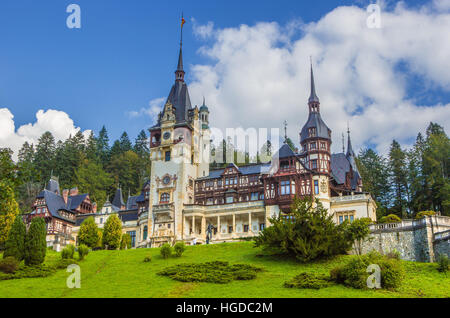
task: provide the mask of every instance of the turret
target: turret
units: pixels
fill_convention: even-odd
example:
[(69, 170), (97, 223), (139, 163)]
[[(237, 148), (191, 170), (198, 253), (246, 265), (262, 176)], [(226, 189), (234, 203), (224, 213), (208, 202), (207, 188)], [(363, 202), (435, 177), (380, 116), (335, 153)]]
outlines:
[(202, 129), (208, 129), (209, 127), (209, 110), (205, 103), (205, 98), (203, 98), (203, 103), (199, 110), (199, 116), (202, 123)]

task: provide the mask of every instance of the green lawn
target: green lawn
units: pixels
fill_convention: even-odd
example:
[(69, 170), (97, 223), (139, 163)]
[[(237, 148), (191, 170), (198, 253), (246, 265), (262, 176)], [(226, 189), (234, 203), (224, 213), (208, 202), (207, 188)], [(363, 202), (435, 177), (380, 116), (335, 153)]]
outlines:
[[(319, 290), (301, 290), (284, 288), (283, 283), (303, 271), (321, 273), (328, 273), (330, 269), (352, 256), (341, 256), (329, 261), (301, 264), (289, 259), (278, 259), (267, 256), (257, 256), (261, 252), (250, 242), (235, 243), (189, 247), (181, 258), (162, 259), (159, 255), (159, 249), (142, 249), (122, 251), (101, 251), (91, 252), (81, 264), (81, 289), (70, 289), (66, 287), (66, 279), (70, 274), (61, 269), (50, 277), (0, 281), (0, 297), (48, 297), (52, 298), (63, 297), (129, 297), (133, 298), (148, 297), (209, 297), (232, 298), (242, 297), (257, 298), (288, 297), (450, 297), (450, 277), (438, 272), (435, 264), (404, 262), (407, 276), (401, 287), (398, 291), (370, 290), (358, 290), (337, 285)], [(207, 283), (182, 283), (163, 276), (155, 275), (158, 271), (167, 266), (185, 262), (203, 262), (221, 260), (233, 263), (246, 263), (265, 268), (264, 272), (258, 274), (257, 279), (248, 281), (236, 281), (223, 285)], [(50, 265), (61, 257), (57, 252), (48, 251), (46, 263)], [(148, 263), (143, 262), (144, 256), (152, 254), (152, 261)]]

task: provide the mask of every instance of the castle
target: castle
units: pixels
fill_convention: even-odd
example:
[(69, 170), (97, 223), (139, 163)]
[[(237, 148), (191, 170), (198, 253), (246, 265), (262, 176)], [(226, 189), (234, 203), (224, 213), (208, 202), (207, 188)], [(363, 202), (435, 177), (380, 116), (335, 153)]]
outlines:
[[(102, 227), (108, 216), (117, 213), (123, 222), (123, 232), (131, 234), (133, 247), (157, 247), (167, 242), (184, 241), (189, 244), (205, 244), (208, 226), (212, 231), (211, 243), (239, 240), (255, 236), (270, 224), (270, 218), (289, 213), (293, 199), (297, 196), (318, 199), (333, 217), (336, 223), (366, 217), (376, 220), (376, 205), (370, 194), (362, 192), (362, 180), (357, 168), (349, 133), (346, 153), (331, 154), (332, 133), (323, 120), (320, 111), (321, 104), (316, 93), (313, 70), (311, 65), (311, 90), (308, 102), (309, 116), (300, 132), (300, 151), (295, 151), (285, 142), (275, 153), (271, 162), (243, 166), (239, 167), (232, 163), (222, 169), (210, 170), (210, 154), (211, 132), (209, 124), (210, 113), (204, 99), (202, 107), (192, 106), (183, 66), (182, 44), (180, 46), (179, 57), (173, 85), (163, 108), (150, 132), (151, 175), (148, 182), (144, 184), (140, 195), (131, 197), (124, 203), (122, 191), (118, 189), (112, 202), (107, 202), (99, 212), (86, 194), (81, 198), (65, 199), (65, 193), (61, 194), (55, 180), (51, 180), (47, 187), (36, 200), (35, 210), (28, 217), (38, 216), (42, 208), (50, 210), (46, 217), (60, 225), (48, 240), (50, 244), (75, 242), (81, 222), (87, 217), (94, 216), (97, 223)], [(74, 205), (81, 200), (82, 210)]]

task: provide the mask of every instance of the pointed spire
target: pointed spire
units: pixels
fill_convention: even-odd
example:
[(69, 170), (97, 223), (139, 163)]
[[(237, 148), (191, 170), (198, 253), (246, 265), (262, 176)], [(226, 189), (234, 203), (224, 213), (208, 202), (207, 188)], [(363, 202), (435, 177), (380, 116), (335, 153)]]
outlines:
[(319, 103), (319, 99), (316, 94), (314, 78), (312, 62), (312, 57), (311, 59), (311, 91), (309, 99), (309, 103), (310, 103), (314, 102)]
[(347, 133), (348, 135), (348, 140), (347, 151), (346, 155), (347, 157), (352, 156), (354, 157), (355, 156), (354, 152), (352, 148), (350, 133), (349, 124), (348, 125)]
[(288, 138), (287, 133), (287, 129), (288, 123), (286, 119), (284, 122), (285, 137), (284, 135), (284, 143), (287, 144), (287, 140)]
[(183, 26), (185, 22), (185, 20), (182, 12), (181, 32), (180, 41), (179, 59), (178, 57), (178, 60), (177, 69), (175, 72), (176, 77), (176, 81), (184, 81), (184, 74), (185, 74), (183, 66), (182, 48), (183, 38)]

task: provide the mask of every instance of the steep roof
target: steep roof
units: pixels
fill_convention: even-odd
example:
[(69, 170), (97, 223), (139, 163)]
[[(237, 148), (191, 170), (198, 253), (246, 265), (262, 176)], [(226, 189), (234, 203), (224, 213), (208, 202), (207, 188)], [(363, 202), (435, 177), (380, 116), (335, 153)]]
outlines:
[(123, 200), (123, 197), (121, 188), (118, 188), (116, 191), (113, 201), (111, 202), (113, 206), (114, 206), (120, 209), (123, 206), (125, 206), (125, 204)]
[[(66, 205), (66, 204), (62, 196), (59, 195), (46, 189), (45, 188), (38, 196), (38, 198), (44, 198), (47, 206), (48, 210), (53, 217), (64, 220), (70, 222), (75, 222), (60, 215), (59, 212), (61, 210), (72, 212)], [(35, 213), (35, 211), (34, 210), (31, 214)]]
[[(254, 164), (245, 166), (237, 167), (237, 168), (242, 175), (260, 174), (267, 173), (268, 173), (269, 169), (270, 169), (271, 165), (270, 163), (265, 163), (263, 164)], [(225, 169), (218, 169), (216, 170), (210, 170), (210, 171), (209, 175), (205, 177), (199, 178), (196, 180), (203, 180), (219, 178), (221, 177)]]
[(188, 90), (187, 84), (183, 81), (176, 81), (172, 87), (166, 102), (170, 102), (175, 109), (176, 123), (188, 122), (188, 112), (192, 107)]
[(137, 199), (141, 196), (130, 196), (127, 201), (126, 208), (128, 210), (138, 209), (137, 208)]
[(88, 195), (89, 194), (80, 194), (82, 195), (70, 196), (68, 198), (68, 202), (67, 206), (70, 210), (74, 210), (78, 208), (83, 201), (85, 200)]
[[(351, 163), (347, 157), (345, 153), (338, 153), (336, 154), (332, 154), (331, 159), (331, 166), (332, 174), (335, 180), (339, 184), (344, 184), (346, 180), (346, 174), (350, 172), (352, 168)], [(358, 185), (358, 181), (361, 177), (358, 171), (353, 169), (353, 177), (350, 181), (352, 190), (356, 190)]]
[(331, 130), (330, 130), (321, 117), (320, 113), (318, 112), (310, 112), (309, 115), (308, 119), (306, 123), (303, 127), (301, 131), (301, 142), (302, 142), (309, 137), (309, 129), (312, 128), (316, 128), (316, 136), (314, 137), (318, 137), (326, 139), (330, 139)]
[(286, 143), (283, 144), (283, 145), (276, 154), (275, 157), (278, 153), (278, 158), (284, 158), (296, 156), (296, 155), (289, 145)]
[(51, 177), (47, 184), (47, 185), (45, 189), (53, 193), (56, 193), (61, 194), (60, 189), (59, 182), (53, 177)]

